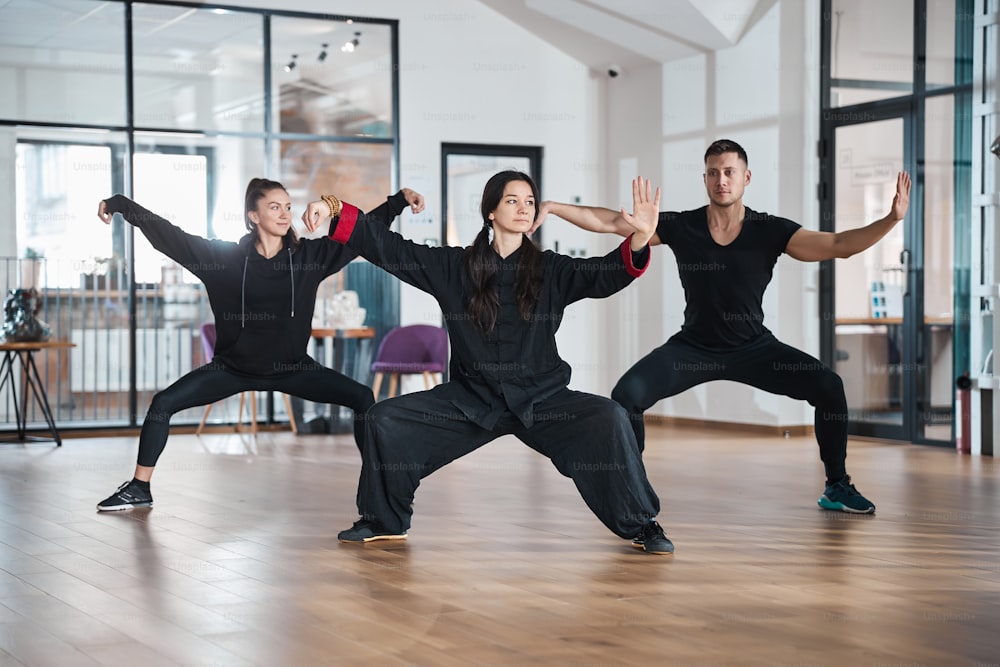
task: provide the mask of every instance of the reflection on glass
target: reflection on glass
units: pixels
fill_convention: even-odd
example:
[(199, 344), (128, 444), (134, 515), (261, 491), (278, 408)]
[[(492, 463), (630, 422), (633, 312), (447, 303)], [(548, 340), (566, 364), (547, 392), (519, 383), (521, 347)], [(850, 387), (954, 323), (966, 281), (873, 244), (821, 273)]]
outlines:
[(262, 18), (254, 14), (193, 9), (185, 7), (136, 3), (134, 7), (134, 38), (135, 123), (138, 127), (258, 132), (264, 130)]
[(271, 32), (273, 94), (277, 104), (277, 126), (282, 133), (303, 133), (333, 136), (352, 136), (386, 138), (393, 136), (392, 97), (391, 30), (389, 26), (370, 24), (354, 24), (338, 21), (274, 17)]
[(927, 0), (926, 42), (927, 46), (926, 69), (926, 79), (929, 87), (950, 85), (954, 83), (955, 61), (956, 0)]
[[(903, 273), (900, 257), (904, 242), (903, 225), (898, 225), (873, 248), (850, 258), (838, 260), (835, 271), (837, 371), (843, 379), (852, 421), (902, 425)], [(892, 200), (903, 155), (903, 120), (889, 120), (838, 128), (836, 136), (836, 232), (859, 227), (884, 216)]]
[(835, 80), (850, 81), (852, 85), (845, 87), (834, 87), (831, 92), (831, 104), (835, 107), (900, 96), (912, 92), (913, 72), (913, 3), (909, 0), (887, 0), (876, 2), (865, 0), (833, 0), (831, 20), (831, 75)]
[(391, 144), (341, 143), (325, 141), (283, 141), (280, 145), (280, 180), (288, 191), (294, 204), (311, 201), (321, 194), (334, 194), (364, 210), (369, 210), (384, 202), (386, 197), (392, 194), (392, 148)]
[(120, 125), (125, 123), (124, 30), (124, 3), (96, 2), (80, 0), (70, 3), (41, 3), (34, 0), (11, 0), (3, 4), (0, 25), (0, 82), (4, 91), (0, 98), (0, 118), (71, 125), (83, 124)]

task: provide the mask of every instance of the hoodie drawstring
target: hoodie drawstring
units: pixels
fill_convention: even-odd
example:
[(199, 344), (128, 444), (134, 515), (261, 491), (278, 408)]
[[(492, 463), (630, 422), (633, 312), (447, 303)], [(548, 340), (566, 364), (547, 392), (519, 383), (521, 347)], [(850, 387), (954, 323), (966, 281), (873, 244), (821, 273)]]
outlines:
[(289, 265), (291, 285), (291, 317), (294, 318), (295, 313), (294, 309), (295, 303), (294, 276), (294, 271), (292, 253), (291, 247), (287, 248), (289, 260)]
[(249, 260), (249, 252), (245, 258), (241, 289), (241, 328), (245, 328), (246, 315), (245, 314), (245, 292), (247, 268)]

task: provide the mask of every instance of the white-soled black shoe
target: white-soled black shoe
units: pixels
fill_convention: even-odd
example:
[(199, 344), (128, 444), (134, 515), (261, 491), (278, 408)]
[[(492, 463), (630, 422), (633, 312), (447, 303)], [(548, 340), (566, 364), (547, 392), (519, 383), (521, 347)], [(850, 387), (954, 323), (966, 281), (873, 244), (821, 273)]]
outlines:
[(633, 547), (642, 549), (648, 553), (664, 555), (671, 555), (674, 551), (674, 546), (670, 540), (666, 536), (662, 528), (656, 521), (651, 520), (644, 525), (639, 534), (633, 539), (632, 544)]
[(97, 511), (115, 511), (131, 509), (141, 507), (153, 507), (153, 499), (150, 491), (142, 488), (132, 479), (121, 485), (114, 494), (97, 504)]
[(355, 522), (351, 528), (341, 531), (338, 535), (338, 540), (342, 542), (355, 543), (363, 543), (381, 540), (402, 540), (407, 538), (406, 533), (395, 533), (382, 528), (379, 524), (363, 519)]

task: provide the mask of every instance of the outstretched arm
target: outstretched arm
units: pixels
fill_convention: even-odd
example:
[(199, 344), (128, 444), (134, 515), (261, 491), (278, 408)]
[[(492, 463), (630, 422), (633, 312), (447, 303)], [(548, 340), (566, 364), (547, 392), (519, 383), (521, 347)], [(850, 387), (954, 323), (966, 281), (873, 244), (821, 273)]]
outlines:
[[(324, 195), (320, 201), (311, 203), (302, 219), (308, 223), (312, 216), (311, 211), (319, 211), (322, 219), (313, 223), (312, 230), (329, 223), (329, 239), (333, 242), (344, 246), (404, 281), (431, 294), (453, 288), (457, 277), (451, 274), (455, 264), (452, 260), (455, 253), (461, 256), (461, 249), (446, 247), (431, 247), (413, 242), (392, 231), (380, 221), (331, 195)], [(410, 201), (414, 209), (423, 204)]]
[(838, 258), (846, 258), (870, 248), (887, 234), (904, 217), (908, 209), (911, 180), (909, 174), (904, 171), (898, 174), (896, 191), (890, 211), (886, 216), (866, 226), (836, 233), (815, 231), (800, 229), (789, 239), (785, 251), (788, 255), (801, 261), (820, 261)]
[(216, 242), (188, 233), (165, 219), (141, 206), (123, 195), (118, 194), (99, 202), (98, 216), (106, 225), (110, 223), (115, 212), (121, 214), (126, 221), (139, 229), (155, 249), (187, 268), (198, 277), (202, 278), (202, 267), (212, 264), (207, 259), (211, 257)]
[(603, 257), (584, 259), (573, 259), (554, 253), (556, 264), (554, 279), (567, 304), (585, 298), (603, 298), (621, 290), (644, 272), (648, 266), (650, 253), (648, 242), (657, 226), (660, 189), (655, 190), (655, 198), (650, 182), (640, 177), (632, 181), (633, 201), (633, 213), (624, 213), (623, 218), (631, 231), (626, 241)]
[[(551, 214), (563, 219), (584, 230), (600, 233), (611, 233), (626, 237), (632, 234), (635, 230), (626, 220), (627, 213), (623, 207), (620, 211), (614, 211), (606, 208), (585, 206), (549, 201), (543, 201), (539, 206), (537, 219), (528, 234), (532, 233), (545, 222), (546, 217)], [(659, 245), (661, 241), (654, 232), (649, 239), (649, 245)], [(659, 190), (657, 190), (657, 206), (659, 198)]]

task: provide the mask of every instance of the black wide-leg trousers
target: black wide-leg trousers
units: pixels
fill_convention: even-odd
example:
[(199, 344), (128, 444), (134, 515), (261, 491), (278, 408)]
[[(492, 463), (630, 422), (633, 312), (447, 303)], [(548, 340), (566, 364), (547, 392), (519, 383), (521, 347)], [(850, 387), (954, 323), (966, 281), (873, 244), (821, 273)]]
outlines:
[(561, 474), (572, 479), (588, 507), (614, 534), (630, 539), (638, 534), (641, 526), (659, 513), (659, 500), (649, 483), (635, 438), (623, 408), (607, 398), (566, 389), (534, 406), (532, 426), (525, 427), (515, 414), (505, 413), (493, 429), (484, 428), (469, 419), (445, 397), (445, 384), (433, 389), (392, 398), (375, 404), (368, 412), (366, 443), (358, 492), (358, 510), (363, 518), (375, 521), (391, 532), (402, 533), (410, 527), (413, 498), (421, 480), (440, 468), (503, 435), (510, 434), (550, 459)]

